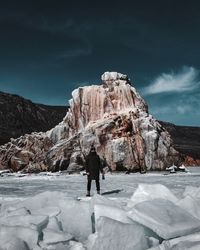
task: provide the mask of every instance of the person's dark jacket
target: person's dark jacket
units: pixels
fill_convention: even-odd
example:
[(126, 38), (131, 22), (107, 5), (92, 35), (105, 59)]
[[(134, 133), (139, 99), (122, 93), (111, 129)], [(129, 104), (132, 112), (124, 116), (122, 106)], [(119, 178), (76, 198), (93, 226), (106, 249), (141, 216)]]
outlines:
[(100, 171), (102, 174), (103, 172), (103, 168), (102, 166), (100, 157), (98, 156), (96, 152), (90, 152), (86, 158), (85, 165), (86, 171), (88, 175), (88, 178), (92, 180), (99, 180)]

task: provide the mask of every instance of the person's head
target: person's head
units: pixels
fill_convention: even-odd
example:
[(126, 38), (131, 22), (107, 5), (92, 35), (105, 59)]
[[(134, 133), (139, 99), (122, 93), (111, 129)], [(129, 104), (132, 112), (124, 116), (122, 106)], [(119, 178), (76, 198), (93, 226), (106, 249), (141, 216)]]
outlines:
[(92, 145), (90, 151), (91, 152), (96, 152), (96, 150), (94, 146), (95, 145)]

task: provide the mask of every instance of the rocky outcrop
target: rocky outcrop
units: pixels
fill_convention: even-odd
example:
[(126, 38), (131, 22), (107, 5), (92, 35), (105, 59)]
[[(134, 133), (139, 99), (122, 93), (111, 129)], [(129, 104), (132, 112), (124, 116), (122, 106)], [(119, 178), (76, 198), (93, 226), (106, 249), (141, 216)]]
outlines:
[(194, 158), (188, 155), (183, 155), (183, 164), (186, 166), (200, 166), (200, 158)]
[(172, 138), (174, 142), (174, 148), (183, 155), (184, 161), (183, 163), (188, 166), (200, 166), (200, 127), (184, 126), (178, 126), (171, 123), (164, 122), (160, 121), (161, 125), (168, 131)]
[(73, 91), (69, 110), (62, 123), (57, 126), (47, 133), (48, 135), (56, 145), (47, 156), (49, 165), (53, 167), (56, 159), (51, 155), (56, 155), (57, 162), (63, 163), (63, 159), (66, 163), (69, 157), (66, 152), (68, 152), (68, 144), (72, 143), (75, 148), (71, 156), (76, 158), (74, 154), (78, 157), (79, 160), (84, 161), (84, 156), (87, 155), (91, 145), (95, 145), (98, 153), (105, 161), (112, 170), (123, 170), (127, 169), (134, 170), (149, 169), (147, 170), (163, 169), (167, 166), (180, 160), (179, 155), (172, 145), (172, 142), (169, 134), (148, 112), (147, 106), (144, 101), (130, 84), (127, 76), (119, 73), (107, 72), (102, 75), (102, 84), (83, 87), (77, 89)]
[(0, 169), (4, 169), (9, 168), (14, 171), (18, 171), (23, 170), (26, 172), (37, 172), (44, 171), (48, 170), (48, 166), (45, 163), (46, 154), (53, 145), (50, 139), (46, 135), (46, 134), (41, 132), (37, 133), (27, 134), (16, 139), (13, 139), (8, 143), (0, 147)]
[(22, 135), (34, 132), (46, 131), (50, 129), (56, 125), (62, 120), (66, 113), (68, 107), (58, 106), (51, 106), (39, 104), (36, 104), (17, 95), (8, 94), (0, 91), (0, 146), (6, 143), (12, 138), (16, 138)]
[[(83, 168), (84, 160), (89, 151), (91, 146), (94, 145), (98, 153), (104, 162), (113, 170), (129, 170), (133, 171), (142, 170), (162, 170), (173, 163), (178, 164), (181, 160), (178, 152), (174, 149), (170, 135), (148, 112), (147, 106), (130, 82), (127, 76), (116, 72), (107, 72), (102, 75), (102, 81), (101, 85), (95, 85), (78, 88), (72, 92), (72, 98), (69, 102), (70, 106), (68, 111), (62, 122), (46, 133), (40, 134), (43, 138), (39, 139), (41, 143), (39, 147), (45, 147), (44, 139), (48, 142), (45, 150), (40, 154), (35, 156), (35, 163), (39, 162), (40, 168), (44, 165), (50, 170), (62, 170), (67, 169), (71, 171)], [(21, 145), (21, 151), (27, 148)], [(19, 147), (18, 141), (14, 146)]]

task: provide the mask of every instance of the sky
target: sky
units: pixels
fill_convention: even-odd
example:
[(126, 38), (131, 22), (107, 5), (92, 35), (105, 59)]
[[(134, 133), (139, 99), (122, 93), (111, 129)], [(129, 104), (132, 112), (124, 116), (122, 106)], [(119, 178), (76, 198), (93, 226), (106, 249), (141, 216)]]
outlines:
[(0, 1), (0, 91), (18, 94), (34, 102), (53, 105), (67, 105), (70, 98), (72, 90), (80, 86), (100, 83), (101, 74), (106, 71), (116, 71), (128, 75), (133, 85), (148, 104), (150, 113), (157, 119), (180, 125), (200, 126), (200, 25), (200, 2), (196, 0), (184, 1), (175, 0), (171, 1), (158, 0), (120, 1), (116, 0), (98, 1), (77, 0), (72, 1), (64, 0), (26, 0), (10, 1)]

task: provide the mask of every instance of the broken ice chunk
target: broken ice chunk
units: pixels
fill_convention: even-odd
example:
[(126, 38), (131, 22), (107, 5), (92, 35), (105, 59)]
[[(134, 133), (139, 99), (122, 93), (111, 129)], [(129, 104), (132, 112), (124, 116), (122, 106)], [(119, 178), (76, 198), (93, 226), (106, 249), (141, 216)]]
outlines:
[(38, 241), (38, 237), (39, 235), (37, 230), (30, 228), (22, 226), (7, 226), (1, 225), (0, 228), (0, 241), (2, 245), (2, 242), (12, 242), (13, 238), (18, 238), (25, 242), (27, 242), (26, 243), (30, 249), (32, 249), (37, 245)]
[(164, 239), (168, 239), (181, 236), (200, 230), (200, 221), (193, 217), (193, 216), (170, 201), (162, 199), (155, 199), (150, 201), (145, 201), (135, 205), (131, 211), (127, 212), (128, 216), (135, 221), (149, 228), (153, 231), (159, 236)]
[(44, 229), (43, 232), (43, 242), (48, 245), (50, 244), (65, 243), (69, 241), (69, 240), (73, 238), (74, 237), (70, 234), (64, 233), (60, 231), (61, 232), (59, 232), (52, 230), (48, 229)]
[(36, 209), (31, 211), (31, 214), (36, 215), (48, 215), (49, 217), (56, 216), (61, 212), (59, 208), (54, 206), (55, 207), (51, 206), (47, 206), (39, 209)]
[(15, 237), (13, 238), (8, 240), (7, 238), (8, 241), (3, 241), (5, 242), (1, 241), (1, 243), (0, 250), (19, 250), (17, 249), (22, 250), (29, 250), (29, 249), (27, 245), (22, 239), (16, 238)]
[(24, 207), (22, 207), (17, 209), (13, 208), (11, 210), (11, 208), (4, 211), (1, 215), (2, 216), (22, 216), (29, 215), (30, 213), (30, 211)]
[(188, 212), (195, 217), (200, 220), (200, 200), (196, 200), (191, 196), (187, 195), (189, 196), (186, 196), (186, 197), (182, 199), (177, 202), (177, 205)]
[(49, 220), (48, 224), (46, 228), (46, 229), (50, 229), (56, 231), (62, 231), (62, 225), (60, 221), (59, 221), (57, 217), (50, 217)]
[(189, 196), (194, 197), (192, 198), (196, 199), (200, 200), (200, 187), (198, 187), (186, 186), (186, 188), (183, 195), (184, 197)]
[(121, 208), (121, 205), (119, 204), (120, 203), (113, 200), (111, 200), (101, 195), (95, 194), (91, 199), (90, 201), (91, 205), (91, 207), (95, 207), (93, 206), (97, 204), (108, 205), (113, 206)]
[(200, 233), (194, 233), (196, 234), (192, 234), (185, 236), (179, 237), (174, 239), (163, 241), (162, 244), (158, 245), (157, 247), (153, 247), (148, 250), (199, 250), (200, 248)]
[(72, 234), (75, 238), (75, 239), (79, 241), (86, 240), (88, 237), (92, 232), (91, 216), (90, 211), (90, 206), (89, 202), (70, 200), (70, 201), (66, 199), (59, 202), (59, 206), (61, 210), (61, 212), (58, 216), (59, 221), (63, 222), (62, 223), (63, 231)]
[(112, 219), (104, 217), (100, 217), (98, 221), (97, 228), (97, 237), (96, 237), (94, 245), (92, 246), (92, 250), (106, 250), (110, 249), (121, 250), (141, 250), (148, 249), (148, 245), (147, 240), (145, 236), (144, 230), (141, 226), (133, 224), (128, 224), (122, 223)]
[(174, 202), (174, 203), (178, 201), (178, 200), (174, 194), (166, 187), (164, 185), (158, 184), (139, 184), (138, 187), (132, 196), (130, 201), (128, 203), (128, 207), (132, 207), (136, 204), (147, 200), (150, 200), (158, 198), (165, 199)]
[(82, 243), (74, 241), (69, 241), (69, 247), (68, 245), (69, 249), (70, 250), (85, 250), (85, 248)]
[(133, 223), (133, 221), (129, 218), (124, 210), (113, 206), (104, 205), (100, 204), (98, 204), (94, 206), (95, 221), (96, 223), (98, 219), (103, 216), (106, 217), (119, 221), (125, 223)]
[(46, 224), (47, 226), (48, 220), (48, 216), (42, 216), (30, 215), (27, 215), (23, 216), (15, 216), (1, 217), (0, 220), (0, 225), (15, 226), (25, 226), (30, 227), (32, 225), (36, 226), (37, 230), (40, 231)]

